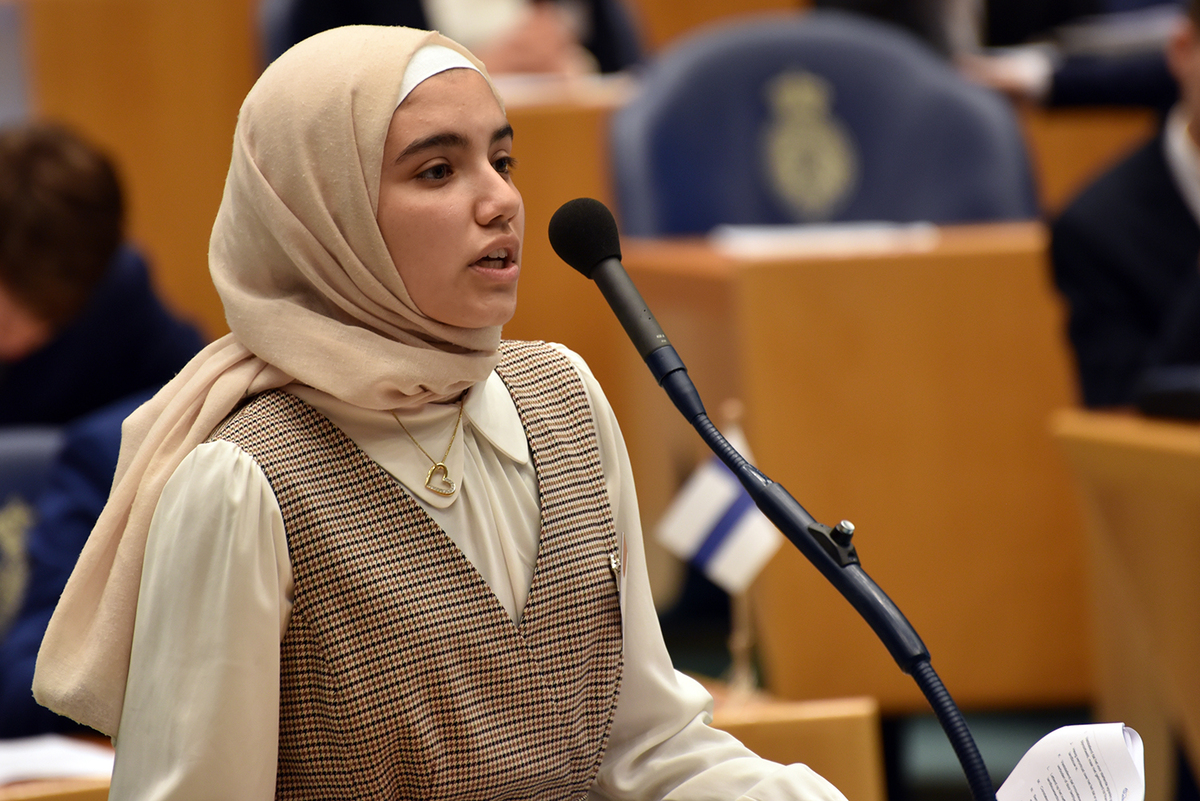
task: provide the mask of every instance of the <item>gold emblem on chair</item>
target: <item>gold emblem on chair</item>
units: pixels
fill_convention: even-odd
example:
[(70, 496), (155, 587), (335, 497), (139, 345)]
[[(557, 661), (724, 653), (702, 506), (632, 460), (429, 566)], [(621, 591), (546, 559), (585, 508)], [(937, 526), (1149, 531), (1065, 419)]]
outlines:
[(772, 112), (763, 136), (764, 169), (770, 186), (802, 222), (828, 219), (847, 202), (858, 180), (858, 160), (852, 139), (842, 123), (831, 114), (833, 91), (828, 82), (814, 74), (802, 71), (786, 71), (766, 83), (765, 92)]
[(23, 599), (29, 572), (26, 550), (26, 535), (33, 522), (33, 509), (19, 498), (14, 495), (0, 510), (0, 635), (4, 632), (15, 617)]

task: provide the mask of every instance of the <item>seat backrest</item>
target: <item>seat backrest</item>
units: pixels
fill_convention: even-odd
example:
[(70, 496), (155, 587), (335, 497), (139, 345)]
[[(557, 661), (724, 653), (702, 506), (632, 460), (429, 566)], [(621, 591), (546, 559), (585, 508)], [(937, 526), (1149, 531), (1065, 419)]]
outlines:
[(919, 40), (897, 27), (840, 11), (820, 10), (791, 15), (756, 17), (738, 25), (703, 30), (662, 55), (645, 73), (638, 96), (615, 115), (610, 138), (622, 230), (629, 235), (701, 234), (720, 224), (788, 224), (831, 221), (966, 222), (1037, 217), (1035, 186), (1022, 134), (1009, 101), (989, 90), (970, 83)]
[(31, 504), (46, 482), (50, 469), (62, 446), (63, 434), (61, 428), (50, 426), (15, 426), (11, 427), (0, 427), (0, 507), (13, 496), (19, 496), (26, 504)]
[(59, 428), (43, 426), (0, 427), (0, 640), (20, 608), (28, 580), (27, 533), (34, 520), (34, 502), (48, 480), (52, 466), (61, 449), (64, 435)]

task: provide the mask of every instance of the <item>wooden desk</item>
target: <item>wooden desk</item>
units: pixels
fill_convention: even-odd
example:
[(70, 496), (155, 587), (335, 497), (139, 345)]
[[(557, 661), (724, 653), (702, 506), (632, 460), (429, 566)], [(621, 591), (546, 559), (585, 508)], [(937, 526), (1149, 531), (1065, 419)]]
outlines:
[(16, 783), (0, 787), (0, 801), (106, 801), (110, 783), (108, 779), (66, 779)]
[(782, 701), (766, 696), (735, 700), (722, 696), (719, 688), (708, 685), (715, 697), (713, 726), (731, 733), (759, 756), (783, 764), (803, 762), (832, 783), (851, 801), (886, 801), (886, 788), (879, 704), (872, 698), (855, 698), (803, 701)]
[(1173, 736), (1182, 737), (1193, 767), (1200, 768), (1200, 535), (1200, 425), (1150, 420), (1129, 415), (1071, 410), (1060, 411), (1053, 419), (1053, 429), (1073, 468), (1085, 503), (1090, 571), (1089, 596), (1094, 634), (1093, 658), (1096, 674), (1096, 715), (1103, 720), (1121, 720), (1138, 730), (1146, 744), (1147, 801), (1174, 799)]
[[(854, 521), (863, 566), (909, 617), (931, 650), (934, 665), (961, 706), (973, 708), (1083, 704), (1091, 697), (1085, 634), (1081, 523), (1066, 468), (1045, 427), (1050, 412), (1073, 401), (1072, 379), (1057, 302), (1047, 276), (1045, 231), (1037, 223), (946, 229), (931, 251), (740, 260), (719, 254), (704, 243), (625, 243), (625, 265), (680, 353), (712, 413), (724, 397), (739, 396), (745, 405), (745, 428), (759, 465), (823, 522)], [(850, 606), (789, 546), (771, 562), (754, 589), (767, 689), (782, 698), (877, 697), (885, 711), (925, 709), (925, 701)], [(631, 451), (645, 524), (650, 526), (704, 449), (626, 345), (625, 383), (609, 389)]]

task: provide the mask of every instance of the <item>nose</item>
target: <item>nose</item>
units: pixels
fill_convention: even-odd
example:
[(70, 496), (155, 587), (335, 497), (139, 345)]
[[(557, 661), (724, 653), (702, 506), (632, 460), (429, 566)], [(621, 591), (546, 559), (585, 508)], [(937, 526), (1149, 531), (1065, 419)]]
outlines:
[(508, 222), (514, 219), (520, 211), (523, 201), (520, 193), (512, 182), (503, 174), (498, 172), (489, 165), (476, 208), (477, 221), (484, 226)]

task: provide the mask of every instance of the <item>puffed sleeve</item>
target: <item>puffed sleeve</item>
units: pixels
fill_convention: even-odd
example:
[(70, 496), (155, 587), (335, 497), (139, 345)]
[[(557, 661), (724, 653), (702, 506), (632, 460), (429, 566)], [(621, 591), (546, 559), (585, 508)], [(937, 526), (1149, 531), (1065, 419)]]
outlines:
[(620, 697), (603, 763), (589, 799), (640, 799), (659, 798), (689, 801), (744, 799), (756, 801), (845, 801), (843, 794), (804, 764), (784, 766), (758, 757), (732, 736), (711, 727), (712, 697), (698, 683), (674, 670), (661, 633), (650, 590), (644, 554), (642, 533), (631, 467), (619, 426), (602, 390), (580, 357), (563, 348), (579, 370), (590, 398), (596, 424), (602, 462), (619, 537), (624, 536), (627, 571), (624, 586), (624, 669)]
[(116, 745), (117, 754), (110, 796), (114, 801), (172, 799), (239, 799), (267, 801), (274, 798), (277, 759), (280, 639), (290, 617), (292, 578), (282, 518), (269, 484), (251, 457), (228, 442), (199, 445), (181, 464), (166, 485), (151, 524), (142, 575), (126, 694)]

